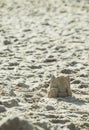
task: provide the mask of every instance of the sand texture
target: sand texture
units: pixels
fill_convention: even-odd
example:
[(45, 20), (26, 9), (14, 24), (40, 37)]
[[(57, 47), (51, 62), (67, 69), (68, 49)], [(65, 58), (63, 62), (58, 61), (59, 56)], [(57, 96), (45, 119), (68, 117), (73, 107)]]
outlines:
[[(19, 117), (30, 122), (35, 126), (39, 127), (38, 130), (89, 130), (89, 0), (0, 0), (0, 125), (4, 119), (15, 117), (13, 116)], [(66, 87), (71, 88), (69, 92), (61, 86), (59, 90), (54, 93), (50, 99), (48, 95), (50, 88), (50, 82), (53, 86), (51, 79), (53, 75), (64, 75), (65, 77), (69, 77), (70, 81), (61, 84)], [(62, 97), (58, 95), (58, 91), (65, 93), (67, 92), (68, 96)], [(25, 130), (24, 128), (20, 130)], [(57, 94), (57, 96), (54, 95)]]

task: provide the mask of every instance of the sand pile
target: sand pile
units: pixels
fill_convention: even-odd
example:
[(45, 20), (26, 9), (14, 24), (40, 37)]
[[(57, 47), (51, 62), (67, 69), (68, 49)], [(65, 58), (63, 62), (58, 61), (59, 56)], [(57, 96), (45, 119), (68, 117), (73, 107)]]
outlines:
[[(4, 119), (14, 117), (14, 116), (22, 118), (30, 122), (35, 126), (37, 126), (45, 130), (89, 130), (89, 64), (88, 60), (89, 46), (89, 28), (88, 30), (89, 22), (89, 1), (87, 0), (52, 0), (4, 0), (0, 0), (0, 123), (2, 123)], [(53, 75), (64, 75), (64, 77), (69, 77), (70, 81), (69, 82), (68, 78), (64, 85), (63, 81), (61, 85), (66, 86), (70, 89), (65, 89), (61, 90), (61, 86), (58, 77), (58, 84), (53, 85), (51, 79)], [(56, 94), (51, 95), (55, 98), (49, 98), (48, 94), (51, 89), (53, 93), (54, 87), (52, 86), (56, 86), (57, 90), (55, 90)], [(67, 96), (61, 97), (60, 92), (67, 94)]]

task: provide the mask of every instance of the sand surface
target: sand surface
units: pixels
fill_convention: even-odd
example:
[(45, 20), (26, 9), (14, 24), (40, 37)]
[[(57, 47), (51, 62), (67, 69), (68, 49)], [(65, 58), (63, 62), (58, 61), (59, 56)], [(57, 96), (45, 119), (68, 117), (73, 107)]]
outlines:
[[(5, 118), (15, 116), (21, 117), (35, 124), (40, 126), (46, 130), (89, 130), (89, 65), (88, 61), (89, 43), (89, 0), (26, 0), (0, 0), (0, 122)], [(71, 87), (73, 96), (64, 98), (48, 98), (47, 93), (49, 86), (51, 76), (57, 74), (62, 74), (69, 75), (71, 82)]]

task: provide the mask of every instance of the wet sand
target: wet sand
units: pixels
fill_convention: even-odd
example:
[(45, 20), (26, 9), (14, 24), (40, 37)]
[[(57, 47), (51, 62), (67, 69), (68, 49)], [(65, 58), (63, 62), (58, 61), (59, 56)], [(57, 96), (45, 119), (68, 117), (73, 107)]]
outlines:
[[(41, 127), (45, 130), (88, 130), (89, 128), (89, 63), (88, 59), (89, 47), (89, 0), (59, 0), (47, 0), (49, 1), (41, 0), (0, 0), (0, 118), (1, 122), (4, 118), (16, 116), (23, 118)], [(56, 74), (61, 74), (68, 75), (71, 81), (72, 97), (60, 98), (48, 98), (47, 94), (50, 82), (51, 77)]]

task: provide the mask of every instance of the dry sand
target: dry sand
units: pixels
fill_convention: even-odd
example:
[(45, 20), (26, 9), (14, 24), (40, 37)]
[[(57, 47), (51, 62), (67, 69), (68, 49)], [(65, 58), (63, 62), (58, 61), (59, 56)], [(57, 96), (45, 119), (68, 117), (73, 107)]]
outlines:
[[(25, 119), (31, 122), (36, 125), (40, 126), (46, 130), (89, 130), (89, 67), (88, 63), (89, 39), (89, 0), (26, 0), (0, 0), (0, 124), (3, 119), (12, 117), (17, 116)], [(55, 74), (62, 74), (69, 75), (71, 81), (72, 97), (60, 98), (48, 98), (47, 93), (51, 77), (51, 76)]]

